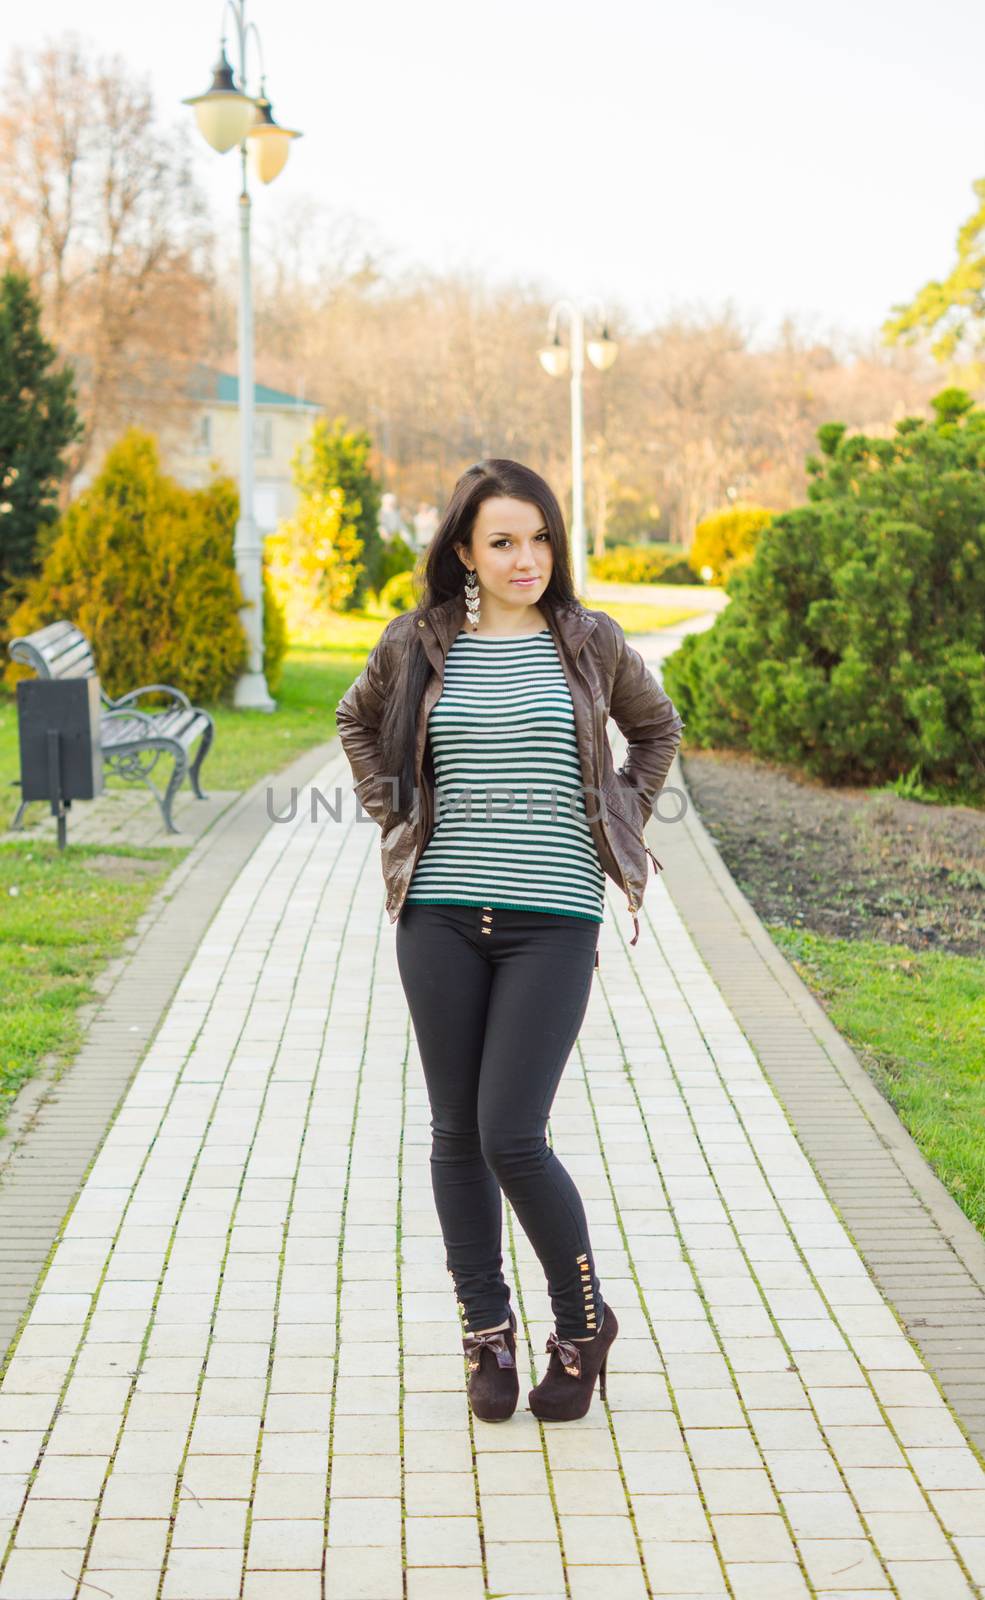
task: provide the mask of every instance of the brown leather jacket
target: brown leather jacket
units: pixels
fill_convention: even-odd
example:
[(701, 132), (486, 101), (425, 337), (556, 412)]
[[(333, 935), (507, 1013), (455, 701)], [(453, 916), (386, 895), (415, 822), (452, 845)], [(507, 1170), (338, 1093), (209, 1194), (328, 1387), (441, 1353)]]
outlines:
[[(684, 725), (670, 699), (617, 623), (604, 612), (556, 607), (546, 596), (539, 604), (554, 636), (572, 700), (587, 816), (603, 870), (625, 891), (635, 927), (633, 945), (640, 934), (636, 914), (643, 900), (651, 860), (659, 871), (662, 867), (643, 840), (643, 830), (674, 757)], [(464, 590), (427, 613), (409, 612), (390, 620), (367, 659), (364, 670), (339, 701), (335, 722), (354, 777), (354, 794), (382, 829), (381, 856), (389, 921), (397, 921), (416, 863), (431, 835), (435, 810), (433, 785), (424, 771), (428, 716), (442, 692), (445, 656), (466, 621)], [(417, 728), (415, 782), (420, 800), (407, 820), (392, 820), (393, 782), (381, 774), (376, 735), (401, 651), (416, 634), (434, 670), (421, 699)], [(616, 772), (605, 729), (610, 714), (629, 743), (623, 766)]]

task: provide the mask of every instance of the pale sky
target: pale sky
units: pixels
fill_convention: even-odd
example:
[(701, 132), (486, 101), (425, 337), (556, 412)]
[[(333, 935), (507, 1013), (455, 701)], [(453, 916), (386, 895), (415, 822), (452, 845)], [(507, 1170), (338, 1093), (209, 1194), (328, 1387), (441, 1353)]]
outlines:
[[(806, 319), (817, 334), (874, 332), (894, 301), (909, 298), (928, 277), (944, 275), (952, 260), (956, 230), (973, 208), (972, 180), (985, 172), (985, 9), (979, 0), (748, 0), (740, 6), (720, 0), (500, 0), (495, 6), (458, 0), (377, 0), (373, 5), (335, 5), (306, 0), (247, 0), (262, 42), (276, 120), (303, 130), (282, 176), (255, 196), (257, 211), (272, 222), (289, 193), (314, 195), (342, 213), (356, 213), (402, 263), (472, 267), (494, 279), (514, 276), (554, 294), (616, 296), (640, 321), (655, 320), (673, 308), (718, 308), (730, 299), (759, 343), (787, 313)], [(218, 0), (170, 0), (166, 6), (103, 0), (36, 0), (32, 7), (7, 13), (6, 41), (31, 47), (72, 27), (151, 76), (162, 113), (191, 117), (179, 100), (208, 87), (222, 9)], [(220, 157), (202, 144), (198, 173), (235, 238), (236, 153)]]

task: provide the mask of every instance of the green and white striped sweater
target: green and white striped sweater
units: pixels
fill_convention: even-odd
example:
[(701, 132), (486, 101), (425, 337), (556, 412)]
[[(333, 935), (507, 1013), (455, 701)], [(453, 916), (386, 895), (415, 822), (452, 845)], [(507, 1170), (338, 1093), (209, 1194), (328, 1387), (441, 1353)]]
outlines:
[(604, 874), (587, 818), (570, 692), (550, 628), (516, 639), (459, 633), (447, 652), (442, 694), (430, 712), (428, 730), (435, 775), (435, 826), (412, 876), (405, 903), (448, 903), (539, 911), (603, 921)]

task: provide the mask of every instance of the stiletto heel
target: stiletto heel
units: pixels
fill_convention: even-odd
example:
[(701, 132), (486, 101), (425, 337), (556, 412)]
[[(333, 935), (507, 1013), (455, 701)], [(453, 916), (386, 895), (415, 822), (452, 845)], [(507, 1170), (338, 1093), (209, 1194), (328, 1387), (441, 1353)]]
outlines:
[(608, 1351), (599, 1370), (599, 1385), (600, 1397), (604, 1403), (606, 1400), (606, 1384)]

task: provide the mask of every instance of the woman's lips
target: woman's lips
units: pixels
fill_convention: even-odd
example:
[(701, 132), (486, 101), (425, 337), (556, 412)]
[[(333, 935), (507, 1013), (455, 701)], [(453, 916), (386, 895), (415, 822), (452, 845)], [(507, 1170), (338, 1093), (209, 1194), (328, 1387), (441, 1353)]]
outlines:
[(532, 586), (539, 581), (535, 576), (528, 579), (522, 579), (512, 580), (510, 581), (520, 586), (528, 587)]

